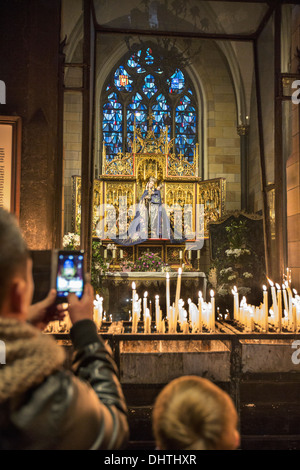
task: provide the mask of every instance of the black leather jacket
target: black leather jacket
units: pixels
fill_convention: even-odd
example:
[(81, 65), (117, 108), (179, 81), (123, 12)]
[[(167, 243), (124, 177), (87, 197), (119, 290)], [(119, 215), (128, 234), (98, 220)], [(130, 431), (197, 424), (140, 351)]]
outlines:
[(88, 319), (75, 324), (71, 331), (71, 336), (74, 348), (73, 372), (59, 371), (49, 377), (36, 388), (29, 390), (18, 405), (7, 402), (0, 405), (0, 449), (7, 450), (20, 449), (24, 450), (39, 449), (63, 450), (100, 449), (119, 449), (125, 447), (128, 439), (128, 432), (127, 411), (125, 401), (117, 375), (116, 366), (104, 344), (103, 340), (98, 337), (94, 323)]

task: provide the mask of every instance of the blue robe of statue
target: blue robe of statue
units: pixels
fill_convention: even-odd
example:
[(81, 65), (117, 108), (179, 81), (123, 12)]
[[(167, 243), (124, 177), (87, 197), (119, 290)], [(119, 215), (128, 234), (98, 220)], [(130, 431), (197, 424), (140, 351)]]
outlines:
[(151, 190), (145, 190), (139, 202), (135, 216), (129, 227), (127, 236), (120, 236), (119, 238), (112, 240), (117, 244), (125, 246), (133, 246), (145, 242), (150, 239), (170, 240), (173, 243), (182, 243), (184, 240), (182, 236), (174, 233), (174, 229), (172, 225), (165, 209), (162, 204), (161, 193), (159, 189)]

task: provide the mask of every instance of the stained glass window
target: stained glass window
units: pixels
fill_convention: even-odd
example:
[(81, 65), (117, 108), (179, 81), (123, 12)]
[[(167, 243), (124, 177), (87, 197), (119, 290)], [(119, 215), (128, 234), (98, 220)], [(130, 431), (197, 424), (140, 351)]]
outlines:
[(116, 93), (113, 93), (108, 96), (108, 101), (103, 107), (103, 123), (102, 127), (103, 131), (103, 136), (106, 146), (107, 159), (111, 160), (120, 152), (122, 152), (123, 146), (123, 136), (122, 131), (123, 113), (122, 104), (118, 100)]
[(175, 73), (172, 76), (170, 80), (168, 80), (170, 94), (177, 94), (181, 92), (185, 87), (185, 79), (184, 75), (181, 70), (177, 69)]
[(117, 65), (105, 83), (102, 99), (102, 139), (105, 143), (107, 159), (111, 160), (118, 153), (132, 151), (133, 131), (135, 124), (145, 138), (148, 130), (152, 130), (157, 138), (168, 125), (169, 138), (174, 141), (172, 152), (184, 155), (189, 161), (193, 163), (195, 146), (198, 141), (198, 108), (192, 84), (186, 72), (178, 64), (172, 69), (168, 60), (168, 67), (165, 67), (164, 50), (155, 46), (145, 46), (134, 49), (125, 56), (123, 61)]

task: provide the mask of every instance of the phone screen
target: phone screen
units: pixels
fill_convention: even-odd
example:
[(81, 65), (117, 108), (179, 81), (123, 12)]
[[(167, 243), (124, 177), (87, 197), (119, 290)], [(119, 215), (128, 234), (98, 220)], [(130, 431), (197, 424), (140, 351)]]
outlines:
[(57, 268), (56, 287), (58, 300), (62, 301), (66, 301), (70, 292), (76, 294), (79, 299), (83, 296), (84, 282), (84, 258), (82, 252), (58, 252)]

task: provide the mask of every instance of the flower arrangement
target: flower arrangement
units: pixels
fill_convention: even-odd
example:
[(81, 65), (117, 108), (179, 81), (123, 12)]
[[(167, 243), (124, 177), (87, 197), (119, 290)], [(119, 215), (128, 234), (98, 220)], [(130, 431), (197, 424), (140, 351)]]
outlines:
[(237, 219), (231, 222), (226, 228), (226, 237), (223, 243), (218, 247), (215, 258), (209, 273), (209, 282), (216, 291), (217, 297), (231, 299), (232, 295), (232, 290), (236, 285), (240, 296), (248, 296), (254, 293), (256, 282), (261, 283), (260, 279), (264, 276), (262, 262), (257, 255), (253, 246), (249, 241), (250, 233), (245, 221)]
[(143, 272), (166, 272), (168, 266), (164, 263), (159, 255), (152, 253), (145, 253), (145, 254), (138, 258), (136, 262), (134, 263), (132, 271)]
[(69, 232), (68, 234), (64, 235), (63, 240), (63, 247), (67, 250), (78, 250), (80, 247), (80, 237), (78, 234), (72, 233)]

